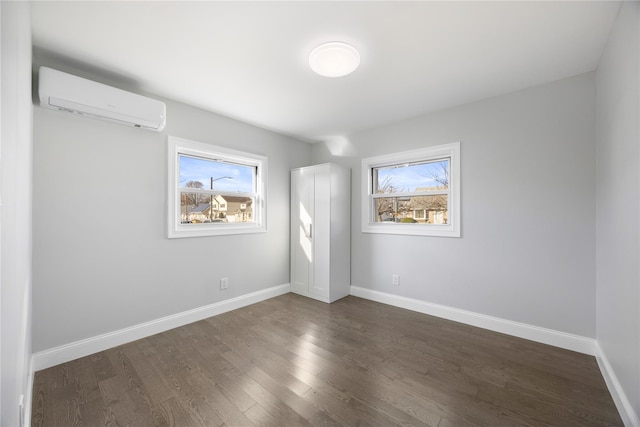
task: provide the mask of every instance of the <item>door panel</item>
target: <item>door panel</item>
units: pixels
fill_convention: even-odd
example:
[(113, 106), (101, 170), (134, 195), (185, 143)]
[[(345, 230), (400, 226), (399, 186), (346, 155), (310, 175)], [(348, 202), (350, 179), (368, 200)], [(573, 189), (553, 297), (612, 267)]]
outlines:
[(323, 165), (316, 168), (314, 178), (314, 209), (313, 217), (315, 222), (314, 249), (314, 270), (313, 281), (310, 285), (309, 291), (314, 295), (328, 299), (330, 292), (330, 246), (331, 234), (330, 236), (331, 218), (330, 212), (331, 206), (331, 192), (330, 167), (327, 165)]
[(291, 218), (292, 224), (291, 265), (291, 281), (292, 291), (304, 294), (308, 293), (313, 285), (313, 262), (314, 256), (313, 239), (315, 231), (312, 219), (314, 210), (313, 172), (308, 170), (297, 170), (292, 172), (292, 199)]

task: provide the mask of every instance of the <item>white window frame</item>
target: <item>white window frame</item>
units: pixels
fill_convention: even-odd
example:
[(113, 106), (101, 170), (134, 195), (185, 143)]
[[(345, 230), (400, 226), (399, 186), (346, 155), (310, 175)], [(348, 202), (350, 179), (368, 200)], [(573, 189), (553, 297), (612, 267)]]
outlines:
[[(363, 233), (372, 233), (446, 237), (461, 237), (461, 213), (460, 196), (461, 192), (460, 177), (460, 141), (447, 144), (366, 158), (362, 159), (362, 194), (362, 215), (361, 220)], [(373, 187), (373, 169), (409, 163), (434, 161), (449, 158), (449, 183), (447, 192), (448, 196), (448, 224), (435, 224), (375, 222), (375, 206)], [(413, 193), (396, 193), (411, 196)]]
[[(268, 165), (267, 158), (263, 156), (181, 138), (168, 136), (168, 238), (179, 238), (258, 233), (267, 232), (266, 210), (267, 169)], [(213, 160), (222, 161), (256, 167), (256, 189), (253, 211), (254, 223), (215, 223), (181, 224), (181, 215), (179, 177), (179, 155), (193, 156)], [(235, 193), (217, 192), (223, 195), (235, 195)], [(199, 192), (196, 188), (192, 190)]]

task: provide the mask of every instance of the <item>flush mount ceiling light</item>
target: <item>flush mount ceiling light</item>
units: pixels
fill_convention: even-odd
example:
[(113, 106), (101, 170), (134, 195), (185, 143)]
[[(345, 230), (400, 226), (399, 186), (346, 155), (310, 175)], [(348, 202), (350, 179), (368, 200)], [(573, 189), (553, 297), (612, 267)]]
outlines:
[(328, 42), (317, 47), (309, 54), (309, 64), (312, 70), (318, 74), (327, 77), (338, 77), (345, 76), (353, 72), (358, 66), (360, 62), (360, 56), (358, 51), (351, 45), (341, 42)]

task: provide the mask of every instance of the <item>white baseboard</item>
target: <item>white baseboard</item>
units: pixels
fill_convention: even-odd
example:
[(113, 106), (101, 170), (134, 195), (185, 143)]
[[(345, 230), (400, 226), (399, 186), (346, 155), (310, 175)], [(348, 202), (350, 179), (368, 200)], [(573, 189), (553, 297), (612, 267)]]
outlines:
[(596, 346), (595, 339), (512, 321), (446, 306), (359, 287), (351, 285), (351, 295), (414, 311), (502, 333), (542, 343), (582, 353), (595, 356)]
[(44, 369), (136, 340), (204, 319), (288, 293), (290, 289), (289, 283), (273, 287), (176, 314), (97, 336), (36, 353), (33, 356), (33, 371), (38, 371)]
[(634, 409), (619, 381), (611, 365), (599, 344), (597, 342), (596, 347), (596, 359), (601, 372), (620, 415), (626, 427), (640, 427), (640, 420), (639, 416)]

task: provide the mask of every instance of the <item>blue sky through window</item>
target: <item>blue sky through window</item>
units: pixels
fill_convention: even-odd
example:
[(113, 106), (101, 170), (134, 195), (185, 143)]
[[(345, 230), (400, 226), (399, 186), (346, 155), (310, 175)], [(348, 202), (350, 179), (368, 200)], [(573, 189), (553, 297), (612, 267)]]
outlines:
[(412, 163), (387, 167), (374, 168), (374, 173), (378, 173), (378, 190), (385, 185), (390, 185), (395, 188), (394, 192), (413, 192), (420, 188), (442, 186), (442, 180), (448, 181), (448, 159), (433, 162), (423, 163)]
[(255, 167), (223, 162), (200, 158), (180, 155), (179, 158), (180, 171), (180, 187), (184, 188), (188, 182), (195, 181), (201, 182), (203, 189), (211, 189), (211, 179), (213, 179), (213, 189), (224, 191), (237, 192), (245, 192), (249, 193), (254, 192), (253, 183), (253, 179), (255, 171)]

